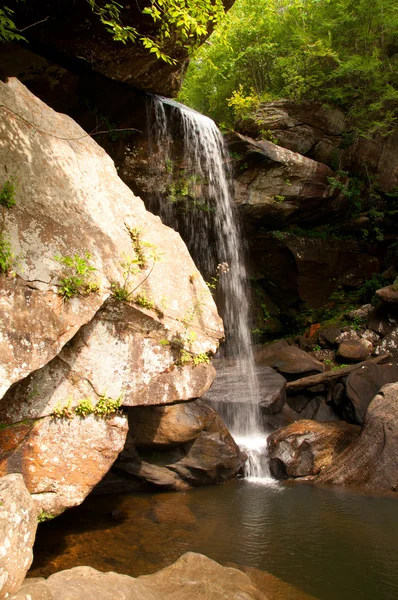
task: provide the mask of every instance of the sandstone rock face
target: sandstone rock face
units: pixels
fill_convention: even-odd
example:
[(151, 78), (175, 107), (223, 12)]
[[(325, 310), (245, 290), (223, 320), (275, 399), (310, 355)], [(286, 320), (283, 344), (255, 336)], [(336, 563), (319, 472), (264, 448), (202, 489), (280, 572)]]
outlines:
[(271, 434), (268, 439), (268, 448), (270, 460), (270, 467), (273, 474), (277, 478), (313, 476), (327, 468), (346, 447), (350, 445), (359, 434), (359, 427), (342, 422), (334, 423), (319, 423), (309, 420), (300, 420)]
[(128, 439), (124, 450), (114, 466), (115, 473), (125, 475), (151, 484), (169, 489), (186, 489), (195, 485), (220, 483), (237, 475), (244, 463), (245, 458), (232, 438), (218, 414), (205, 402), (198, 400), (190, 402), (161, 407), (138, 407), (129, 409), (129, 420), (130, 426)]
[(26, 579), (23, 583), (21, 587), (16, 594), (9, 598), (9, 600), (54, 600), (50, 590), (45, 581), (44, 578), (33, 578), (31, 579)]
[(89, 567), (78, 567), (52, 575), (47, 580), (47, 585), (51, 591), (54, 600), (84, 600), (91, 598), (99, 597), (103, 600), (178, 600), (203, 600), (222, 600), (226, 598), (253, 600), (266, 600), (265, 596), (256, 588), (249, 577), (237, 569), (222, 566), (203, 555), (189, 552), (180, 557), (177, 561), (168, 567), (151, 575), (134, 578), (114, 573), (102, 573)]
[[(127, 432), (127, 419), (122, 416), (114, 416), (110, 418), (101, 418), (91, 415), (86, 417), (62, 418), (49, 417), (37, 420), (18, 445), (9, 452), (0, 454), (0, 474), (19, 471), (22, 467), (25, 482), (34, 499), (38, 511), (43, 510), (53, 515), (61, 513), (65, 508), (80, 504), (99, 480), (105, 475), (123, 448)], [(0, 432), (0, 441), (4, 433), (7, 429)]]
[[(12, 176), (16, 184), (15, 206), (4, 210), (3, 233), (9, 237), (12, 250), (19, 256), (14, 278), (10, 272), (1, 274), (0, 309), (4, 317), (0, 324), (0, 422), (7, 426), (1, 432), (1, 467), (3, 474), (12, 470), (24, 473), (29, 490), (48, 511), (56, 513), (79, 502), (104, 475), (122, 448), (126, 433), (125, 418), (119, 417), (103, 421), (93, 417), (78, 417), (75, 411), (86, 401), (95, 407), (104, 396), (127, 406), (168, 403), (200, 396), (212, 383), (215, 371), (208, 363), (180, 365), (181, 347), (193, 355), (215, 352), (223, 333), (221, 321), (210, 293), (177, 233), (163, 225), (119, 179), (112, 161), (98, 145), (70, 118), (55, 112), (35, 97), (14, 78), (0, 84), (0, 187)], [(62, 278), (77, 276), (76, 267), (66, 269), (57, 257), (83, 261), (94, 268), (90, 281), (98, 286), (98, 291), (76, 294), (65, 302), (59, 294)], [(131, 293), (126, 303), (111, 297), (115, 285)], [(71, 420), (63, 423), (52, 417), (57, 410), (70, 412)]]
[(21, 474), (10, 474), (0, 479), (0, 596), (1, 600), (16, 592), (20, 587), (33, 560), (32, 549), (37, 527), (37, 513), (30, 495), (24, 484)]
[(235, 176), (235, 200), (242, 212), (247, 218), (266, 223), (267, 228), (276, 228), (289, 223), (297, 223), (298, 221), (311, 222), (317, 219), (324, 213), (335, 213), (344, 209), (345, 201), (340, 192), (329, 183), (328, 178), (336, 175), (329, 167), (267, 141), (256, 141), (238, 134), (235, 134), (227, 139), (231, 151), (241, 156), (239, 163), (246, 164), (246, 169)]
[(331, 464), (316, 480), (320, 482), (341, 485), (351, 485), (369, 489), (397, 491), (398, 487), (398, 383), (386, 384), (370, 403), (366, 414), (363, 428), (359, 437), (342, 453)]

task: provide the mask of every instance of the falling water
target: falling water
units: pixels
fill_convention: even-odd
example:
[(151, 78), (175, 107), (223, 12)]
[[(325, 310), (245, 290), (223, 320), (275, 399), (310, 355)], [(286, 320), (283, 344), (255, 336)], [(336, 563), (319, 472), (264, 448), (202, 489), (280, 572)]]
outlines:
[[(230, 174), (228, 170), (229, 158), (222, 135), (211, 119), (172, 100), (153, 96), (148, 104), (148, 121), (150, 125), (151, 154), (166, 166), (169, 200), (163, 194), (155, 194), (150, 208), (160, 216), (165, 223), (180, 231), (199, 269), (207, 279), (217, 278), (217, 295), (221, 298), (222, 312), (227, 338), (223, 351), (227, 365), (224, 370), (223, 395), (229, 401), (223, 405), (222, 414), (234, 438), (247, 454), (246, 475), (250, 477), (263, 478), (269, 476), (268, 465), (266, 458), (266, 436), (262, 430), (259, 405), (260, 387), (256, 374), (249, 328), (249, 308), (248, 279), (244, 259), (244, 247), (232, 198)], [(180, 154), (183, 158), (183, 167), (177, 169), (172, 160), (176, 152), (171, 153), (172, 142), (170, 131), (181, 138)], [(178, 184), (185, 189), (177, 190)]]

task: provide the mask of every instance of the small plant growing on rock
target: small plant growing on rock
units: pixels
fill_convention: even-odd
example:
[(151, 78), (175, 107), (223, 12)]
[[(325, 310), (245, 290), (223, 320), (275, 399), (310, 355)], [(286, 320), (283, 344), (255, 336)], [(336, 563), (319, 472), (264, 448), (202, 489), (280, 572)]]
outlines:
[(94, 412), (94, 407), (91, 398), (86, 398), (82, 400), (81, 400), (74, 410), (76, 414), (80, 416), (85, 417)]
[(64, 272), (58, 285), (59, 289), (58, 293), (66, 301), (74, 296), (79, 295), (85, 296), (91, 293), (99, 291), (99, 284), (91, 279), (92, 275), (97, 269), (88, 263), (93, 257), (87, 251), (83, 258), (79, 254), (63, 256), (58, 255), (53, 258), (65, 267)]
[(42, 510), (38, 513), (37, 519), (38, 523), (40, 523), (54, 519), (55, 517), (54, 515), (46, 511)]
[(115, 399), (110, 398), (105, 393), (100, 395), (95, 406), (91, 398), (85, 398), (79, 401), (76, 407), (72, 408), (72, 399), (68, 399), (65, 405), (58, 403), (55, 407), (52, 414), (55, 418), (71, 419), (75, 416), (86, 417), (93, 414), (99, 417), (105, 417), (115, 413), (121, 408), (122, 398), (121, 396)]
[(74, 415), (74, 410), (71, 405), (72, 403), (72, 399), (68, 399), (66, 404), (62, 405), (61, 403), (57, 403), (57, 404), (54, 408), (52, 413), (55, 418), (64, 419), (72, 419)]
[(8, 235), (4, 231), (0, 233), (0, 272), (5, 274), (11, 271), (15, 263), (15, 254), (13, 253), (11, 243)]
[(17, 184), (15, 177), (9, 177), (0, 189), (0, 205), (1, 205), (7, 208), (11, 208), (16, 205), (15, 195)]

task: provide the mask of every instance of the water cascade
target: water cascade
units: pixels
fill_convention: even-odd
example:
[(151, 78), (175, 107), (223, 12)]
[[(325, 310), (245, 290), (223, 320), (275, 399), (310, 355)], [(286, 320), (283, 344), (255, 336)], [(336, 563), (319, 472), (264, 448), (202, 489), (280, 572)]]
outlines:
[(211, 119), (172, 100), (155, 96), (148, 102), (148, 112), (150, 155), (157, 170), (164, 164), (166, 188), (152, 197), (148, 208), (160, 216), (163, 222), (179, 231), (187, 245), (200, 271), (217, 289), (217, 297), (226, 330), (226, 343), (223, 348), (221, 380), (217, 386), (226, 401), (217, 406), (238, 445), (247, 453), (246, 473), (247, 477), (262, 478), (269, 477), (268, 462), (266, 456), (266, 435), (263, 430), (259, 406), (260, 390), (253, 355), (249, 326), (249, 306), (248, 279), (244, 260), (245, 250), (233, 203), (231, 185), (232, 178), (228, 171), (229, 157), (221, 133)]

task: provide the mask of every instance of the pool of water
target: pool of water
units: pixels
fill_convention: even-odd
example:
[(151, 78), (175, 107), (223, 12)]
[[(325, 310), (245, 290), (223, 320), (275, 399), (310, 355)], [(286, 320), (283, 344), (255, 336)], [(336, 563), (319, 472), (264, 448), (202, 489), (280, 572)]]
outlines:
[(180, 492), (89, 497), (80, 507), (68, 511), (55, 520), (40, 525), (35, 546), (35, 557), (30, 576), (45, 576), (62, 569), (85, 564), (104, 571), (112, 570), (134, 576), (151, 573), (173, 562), (186, 551), (200, 552), (224, 564), (230, 562), (266, 571), (320, 600), (394, 600), (398, 599), (398, 498), (391, 496), (369, 496), (340, 489), (319, 487), (308, 484), (280, 484), (262, 485), (244, 481)]

